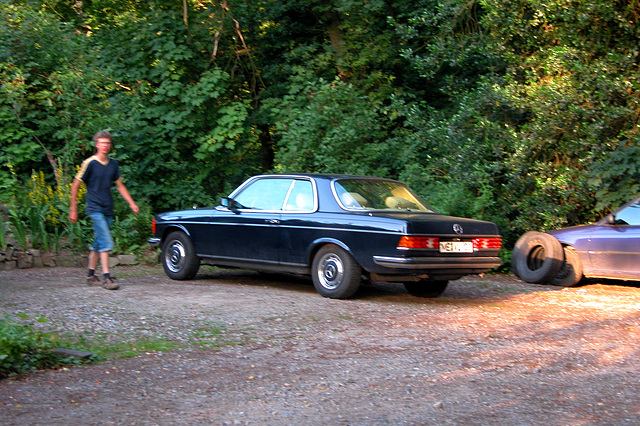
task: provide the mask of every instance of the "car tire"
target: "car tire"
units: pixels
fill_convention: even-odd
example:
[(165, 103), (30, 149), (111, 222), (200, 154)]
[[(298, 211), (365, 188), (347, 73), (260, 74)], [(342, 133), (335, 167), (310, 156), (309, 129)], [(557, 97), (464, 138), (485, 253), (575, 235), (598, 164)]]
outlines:
[(165, 272), (168, 277), (175, 280), (187, 280), (191, 279), (197, 274), (200, 264), (200, 260), (196, 253), (192, 243), (187, 235), (181, 231), (176, 231), (169, 234), (163, 245), (161, 256), (161, 261)]
[(331, 244), (321, 247), (314, 257), (312, 265), (312, 278), (314, 286), (320, 295), (325, 297), (339, 299), (344, 299), (352, 297), (359, 288), (361, 281), (361, 268), (352, 256), (345, 250), (336, 245)]
[(564, 249), (564, 262), (560, 270), (550, 283), (553, 285), (568, 287), (577, 286), (583, 278), (583, 269), (581, 261), (576, 251), (571, 246), (566, 246)]
[(449, 281), (447, 280), (434, 280), (432, 281), (426, 280), (418, 282), (407, 282), (403, 283), (408, 293), (412, 295), (417, 297), (430, 298), (435, 298), (440, 296), (444, 292), (448, 285)]
[(564, 259), (563, 248), (559, 241), (554, 237), (545, 233), (533, 231), (529, 231), (522, 235), (516, 243), (512, 255), (512, 270), (522, 279), (527, 282), (545, 284), (550, 283), (553, 278), (557, 275), (563, 265)]

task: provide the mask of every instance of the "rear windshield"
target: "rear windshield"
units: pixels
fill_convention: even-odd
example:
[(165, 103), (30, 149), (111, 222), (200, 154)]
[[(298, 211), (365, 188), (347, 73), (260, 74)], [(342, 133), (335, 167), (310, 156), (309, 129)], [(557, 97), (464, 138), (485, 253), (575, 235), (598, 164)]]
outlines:
[(334, 182), (334, 189), (339, 201), (343, 208), (351, 210), (368, 210), (407, 211), (434, 212), (415, 194), (406, 186), (399, 182), (383, 180), (367, 179), (339, 179)]

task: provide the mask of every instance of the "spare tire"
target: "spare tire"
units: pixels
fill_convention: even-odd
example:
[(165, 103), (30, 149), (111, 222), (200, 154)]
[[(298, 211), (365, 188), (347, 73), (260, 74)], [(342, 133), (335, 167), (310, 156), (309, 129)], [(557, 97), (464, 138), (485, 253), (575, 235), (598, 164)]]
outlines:
[(562, 246), (556, 238), (549, 234), (533, 231), (529, 231), (522, 235), (516, 243), (512, 255), (512, 269), (516, 275), (527, 282), (545, 284), (550, 283), (556, 276), (562, 267), (564, 262), (564, 255)]

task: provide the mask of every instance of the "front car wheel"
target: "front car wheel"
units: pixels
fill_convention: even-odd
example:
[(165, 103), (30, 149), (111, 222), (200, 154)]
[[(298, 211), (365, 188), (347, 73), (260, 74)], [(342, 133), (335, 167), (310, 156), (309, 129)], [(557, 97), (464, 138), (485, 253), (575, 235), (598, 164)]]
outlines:
[(161, 261), (166, 274), (172, 279), (177, 280), (186, 280), (191, 279), (196, 275), (200, 265), (200, 260), (196, 254), (193, 244), (185, 233), (181, 231), (175, 231), (168, 235), (163, 246), (161, 257)]

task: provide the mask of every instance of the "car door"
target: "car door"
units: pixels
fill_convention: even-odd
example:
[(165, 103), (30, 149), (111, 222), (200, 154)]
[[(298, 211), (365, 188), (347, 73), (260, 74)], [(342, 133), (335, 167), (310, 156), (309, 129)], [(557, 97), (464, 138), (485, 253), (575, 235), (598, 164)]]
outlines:
[(317, 211), (318, 201), (317, 192), (313, 180), (305, 178), (296, 178), (291, 187), (284, 206), (281, 221), (281, 241), (280, 262), (285, 265), (292, 266), (298, 266), (307, 264), (307, 251), (312, 242), (318, 237)]
[(233, 200), (239, 205), (232, 210), (224, 209), (213, 219), (212, 228), (215, 234), (216, 246), (212, 248), (211, 256), (222, 257), (230, 259), (241, 259), (258, 262), (277, 263), (279, 259), (280, 240), (279, 227), (283, 206), (293, 179), (287, 178), (263, 177), (250, 182), (233, 195)]
[(593, 232), (589, 244), (589, 254), (592, 261), (594, 274), (598, 276), (616, 278), (640, 278), (640, 201), (636, 200), (615, 213), (610, 220), (606, 221)]

